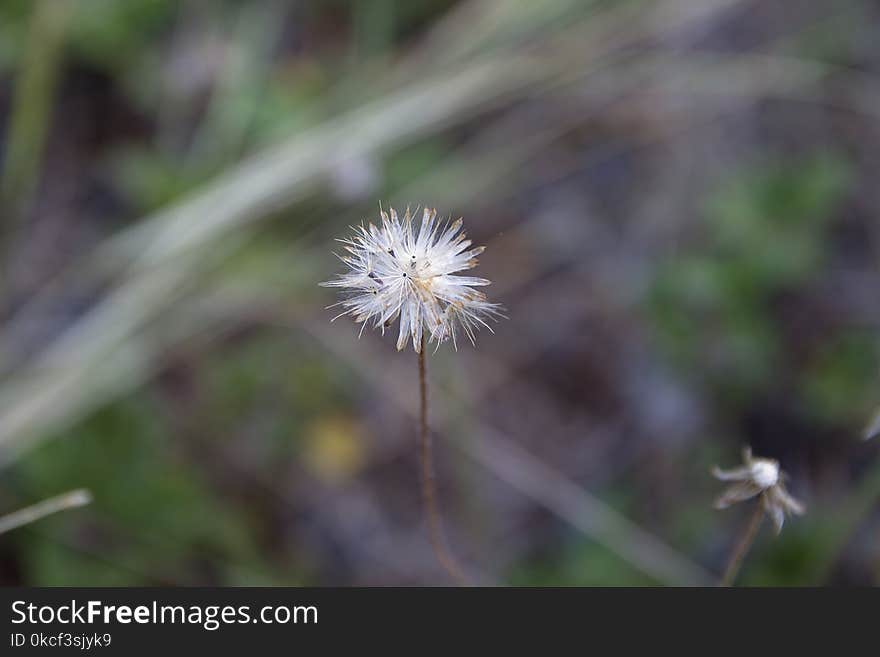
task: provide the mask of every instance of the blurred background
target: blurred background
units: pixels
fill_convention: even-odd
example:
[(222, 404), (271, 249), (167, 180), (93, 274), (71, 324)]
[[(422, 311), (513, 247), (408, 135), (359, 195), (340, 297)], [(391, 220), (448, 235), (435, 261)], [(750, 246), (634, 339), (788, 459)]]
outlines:
[(0, 6), (0, 515), (78, 487), (89, 489), (95, 501), (0, 535), (0, 583), (7, 585), (396, 585), (450, 583), (431, 551), (421, 516), (416, 451), (417, 375), (415, 354), (345, 319), (329, 324), (333, 292), (316, 286), (339, 269), (333, 240), (385, 207), (434, 206), (443, 216), (462, 217), (471, 238), (487, 247), (474, 274), (492, 279), (490, 298), (505, 305), (509, 319), (455, 352), (446, 344), (427, 361), (439, 484), (449, 543), (476, 582), (501, 585), (694, 585), (714, 582), (749, 515), (748, 505), (715, 512), (711, 504), (723, 487), (708, 469), (737, 465), (742, 446), (780, 461), (809, 514), (789, 521), (778, 539), (766, 524), (742, 574), (746, 585), (880, 584), (880, 442), (860, 439), (880, 400), (878, 249), (880, 245), (880, 4), (873, 0), (423, 0), (417, 1), (4, 0)]

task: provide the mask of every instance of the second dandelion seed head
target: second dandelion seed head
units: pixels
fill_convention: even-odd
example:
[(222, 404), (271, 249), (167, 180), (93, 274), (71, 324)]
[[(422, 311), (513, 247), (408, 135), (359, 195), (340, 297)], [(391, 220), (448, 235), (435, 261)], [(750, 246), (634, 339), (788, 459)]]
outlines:
[(338, 240), (345, 245), (346, 255), (339, 257), (348, 267), (348, 271), (321, 285), (343, 289), (343, 298), (337, 305), (343, 308), (341, 315), (349, 315), (364, 326), (370, 322), (382, 331), (399, 318), (398, 350), (403, 349), (411, 337), (414, 350), (420, 351), (424, 337), (439, 344), (450, 338), (457, 347), (456, 332), (460, 328), (473, 344), (479, 327), (491, 329), (487, 322), (500, 316), (500, 306), (487, 301), (485, 294), (473, 288), (489, 285), (488, 279), (453, 274), (475, 267), (484, 247), (472, 248), (462, 229), (462, 219), (450, 223), (438, 221), (436, 210), (426, 208), (422, 214), (420, 226), (416, 231), (409, 209), (401, 219), (393, 208), (380, 213), (380, 225), (371, 224), (358, 226), (353, 237)]
[(759, 495), (763, 509), (772, 521), (777, 532), (781, 531), (786, 514), (802, 515), (805, 509), (801, 503), (789, 494), (783, 483), (784, 475), (777, 460), (754, 457), (749, 447), (743, 450), (743, 465), (726, 471), (716, 467), (711, 471), (718, 480), (735, 482), (715, 501), (715, 508), (724, 509), (735, 503), (747, 500)]

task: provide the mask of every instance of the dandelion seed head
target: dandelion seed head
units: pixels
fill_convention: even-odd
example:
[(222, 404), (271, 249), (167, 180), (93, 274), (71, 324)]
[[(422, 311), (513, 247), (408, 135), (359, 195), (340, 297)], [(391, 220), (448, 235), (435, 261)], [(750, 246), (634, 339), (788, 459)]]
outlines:
[(417, 353), (421, 348), (423, 336), (438, 345), (449, 339), (457, 349), (457, 332), (461, 330), (472, 344), (480, 327), (491, 329), (488, 322), (502, 316), (499, 305), (488, 301), (484, 293), (474, 288), (491, 284), (487, 279), (455, 274), (475, 267), (484, 247), (473, 247), (462, 230), (462, 219), (450, 222), (438, 222), (436, 210), (426, 208), (422, 213), (420, 225), (416, 230), (409, 208), (401, 219), (392, 207), (380, 213), (380, 226), (371, 223), (355, 227), (353, 237), (339, 240), (344, 246), (345, 254), (339, 257), (349, 270), (321, 285), (341, 289), (340, 316), (349, 315), (364, 328), (369, 323), (383, 332), (399, 319), (398, 350), (404, 349), (410, 339)]
[(805, 511), (804, 506), (787, 492), (783, 482), (785, 475), (781, 470), (778, 461), (765, 458), (753, 457), (750, 448), (743, 450), (743, 466), (724, 471), (716, 466), (712, 471), (714, 476), (719, 480), (733, 482), (714, 503), (716, 508), (723, 509), (740, 502), (759, 496), (764, 511), (770, 518), (777, 532), (781, 531), (786, 514), (802, 515)]

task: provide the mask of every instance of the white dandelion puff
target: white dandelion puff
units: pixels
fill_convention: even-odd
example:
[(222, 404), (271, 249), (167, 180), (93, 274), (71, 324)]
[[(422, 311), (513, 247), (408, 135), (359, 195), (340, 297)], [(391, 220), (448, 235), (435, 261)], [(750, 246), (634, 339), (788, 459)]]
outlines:
[(320, 285), (342, 289), (342, 299), (337, 305), (344, 311), (332, 319), (348, 314), (364, 327), (369, 323), (383, 332), (399, 318), (398, 350), (404, 349), (410, 338), (416, 352), (420, 351), (424, 338), (439, 345), (450, 338), (457, 349), (457, 331), (461, 330), (473, 344), (476, 331), (481, 328), (492, 330), (488, 322), (501, 316), (500, 305), (488, 302), (484, 293), (474, 288), (491, 284), (487, 279), (453, 274), (473, 268), (485, 247), (473, 247), (463, 231), (461, 218), (451, 223), (438, 221), (436, 209), (423, 210), (420, 227), (416, 231), (409, 208), (401, 220), (394, 208), (380, 212), (381, 227), (371, 223), (353, 228), (355, 235), (339, 240), (347, 253), (339, 257), (349, 270)]
[(778, 534), (782, 530), (786, 514), (802, 515), (805, 511), (804, 506), (788, 493), (784, 485), (785, 474), (776, 460), (754, 457), (750, 448), (744, 448), (743, 453), (744, 465), (730, 470), (722, 470), (716, 466), (711, 472), (718, 480), (734, 482), (715, 502), (716, 509), (724, 509), (733, 504), (747, 500), (759, 495), (763, 510), (771, 519)]

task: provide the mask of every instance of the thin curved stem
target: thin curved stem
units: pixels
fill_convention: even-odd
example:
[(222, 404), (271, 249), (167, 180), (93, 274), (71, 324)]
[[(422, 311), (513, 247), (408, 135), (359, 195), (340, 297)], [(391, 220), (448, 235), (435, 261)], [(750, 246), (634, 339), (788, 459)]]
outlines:
[(467, 585), (468, 581), (463, 572), (447, 547), (443, 530), (442, 519), (437, 499), (433, 463), (432, 443), (427, 420), (427, 390), (424, 336), (422, 339), (418, 356), (419, 370), (420, 402), (420, 451), (422, 495), (430, 540), (437, 559), (450, 576), (460, 585)]
[(719, 583), (719, 586), (727, 587), (732, 586), (734, 581), (740, 570), (744, 559), (754, 542), (760, 528), (763, 518), (763, 509), (761, 504), (756, 504), (755, 509), (741, 537), (729, 558), (723, 575)]

